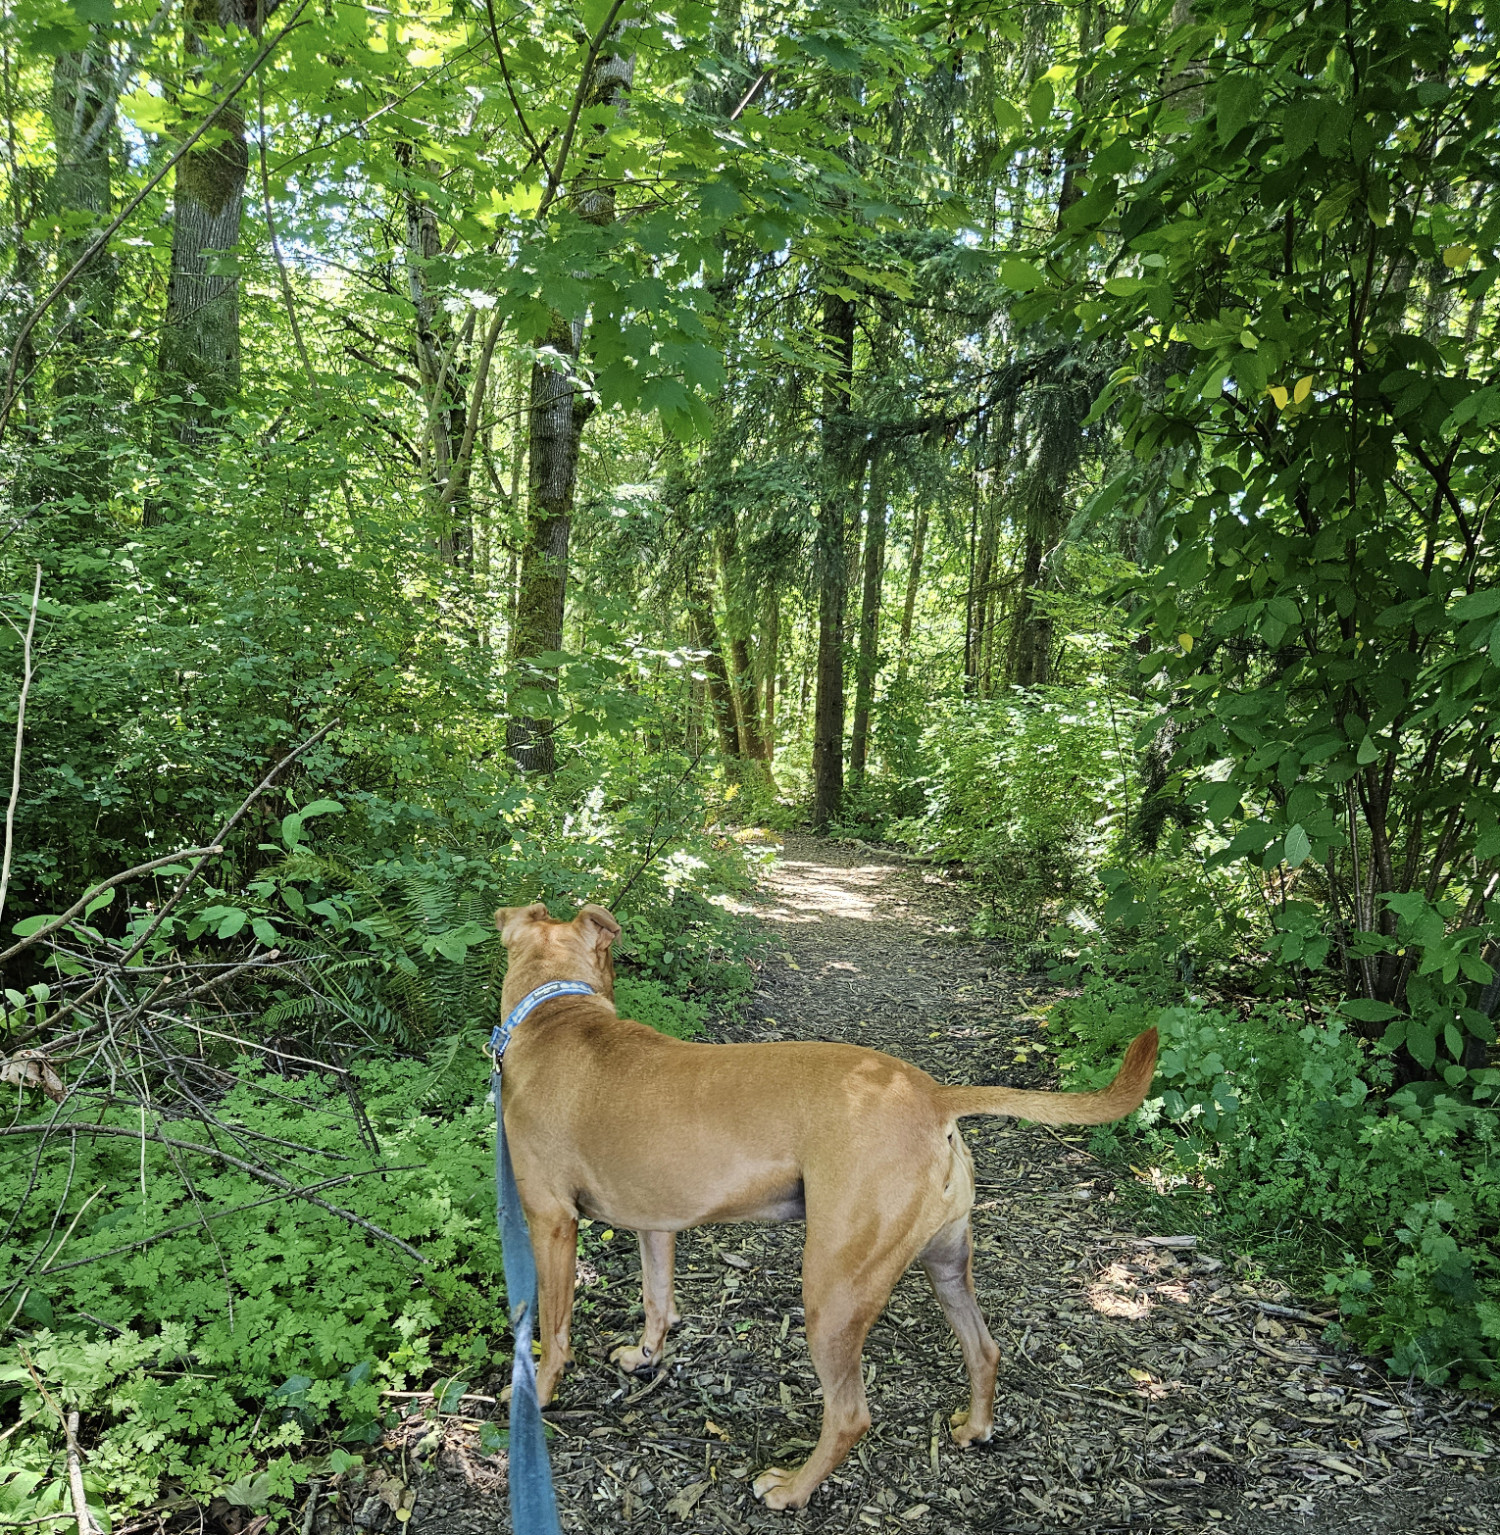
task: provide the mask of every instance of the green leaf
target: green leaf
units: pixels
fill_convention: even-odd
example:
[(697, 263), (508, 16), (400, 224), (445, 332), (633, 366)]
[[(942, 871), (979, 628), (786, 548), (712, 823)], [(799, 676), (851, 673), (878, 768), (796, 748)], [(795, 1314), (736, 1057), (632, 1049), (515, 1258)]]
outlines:
[(1262, 93), (1260, 81), (1254, 74), (1243, 72), (1229, 75), (1220, 80), (1217, 91), (1217, 133), (1221, 144), (1228, 144), (1251, 119), (1259, 105)]
[(1431, 1070), (1435, 1062), (1437, 1043), (1435, 1031), (1412, 1020), (1408, 1024), (1405, 1036), (1405, 1045), (1413, 1057), (1424, 1070)]
[(1491, 587), (1468, 594), (1455, 603), (1449, 610), (1449, 617), (1456, 621), (1463, 622), (1500, 613), (1500, 587)]
[(456, 932), (441, 935), (433, 941), (433, 948), (438, 954), (454, 963), (461, 964), (466, 959), (469, 945), (463, 936)]
[(1034, 263), (1018, 257), (1007, 257), (1000, 264), (1000, 280), (1007, 286), (1019, 292), (1029, 292), (1041, 286), (1046, 280), (1042, 271)]
[(111, 904), (115, 895), (115, 887), (111, 887), (92, 899), (85, 908), (83, 915), (86, 918)]
[(1358, 1021), (1367, 1022), (1386, 1022), (1401, 1016), (1400, 1010), (1388, 1003), (1366, 998), (1354, 998), (1343, 1001), (1340, 1005), (1340, 1012)]
[(1300, 824), (1294, 824), (1286, 834), (1284, 853), (1285, 860), (1290, 868), (1294, 869), (1307, 859), (1311, 852), (1311, 843), (1307, 833)]

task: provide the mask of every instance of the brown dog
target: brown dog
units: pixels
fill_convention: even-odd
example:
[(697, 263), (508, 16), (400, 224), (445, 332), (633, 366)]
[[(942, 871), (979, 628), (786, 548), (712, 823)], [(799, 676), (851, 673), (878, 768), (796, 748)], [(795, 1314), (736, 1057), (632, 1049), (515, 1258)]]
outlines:
[(640, 1343), (611, 1355), (628, 1371), (659, 1361), (672, 1322), (675, 1232), (712, 1222), (806, 1220), (803, 1284), (808, 1349), (822, 1385), (824, 1408), (819, 1442), (800, 1468), (767, 1468), (753, 1486), (770, 1508), (800, 1508), (870, 1426), (861, 1363), (862, 1344), (897, 1280), (914, 1260), (920, 1261), (961, 1344), (971, 1389), (969, 1408), (953, 1415), (951, 1435), (960, 1446), (991, 1437), (999, 1352), (976, 1305), (971, 1262), (972, 1160), (955, 1122), (968, 1114), (1012, 1115), (1053, 1124), (1098, 1124), (1121, 1118), (1141, 1104), (1154, 1073), (1156, 1030), (1135, 1038), (1113, 1083), (1102, 1091), (1071, 1094), (941, 1085), (911, 1064), (864, 1047), (831, 1043), (695, 1044), (674, 1040), (615, 1013), (611, 947), (621, 927), (604, 908), (587, 904), (570, 923), (552, 919), (539, 904), (498, 910), (495, 920), (510, 954), (502, 1001), (507, 1014), (531, 991), (549, 980), (585, 981), (598, 995), (555, 996), (519, 1025), (504, 1060), (503, 1105), (516, 1176), (534, 1244), (539, 1280), (540, 1397), (549, 1401), (569, 1352), (579, 1213), (639, 1233), (646, 1323)]

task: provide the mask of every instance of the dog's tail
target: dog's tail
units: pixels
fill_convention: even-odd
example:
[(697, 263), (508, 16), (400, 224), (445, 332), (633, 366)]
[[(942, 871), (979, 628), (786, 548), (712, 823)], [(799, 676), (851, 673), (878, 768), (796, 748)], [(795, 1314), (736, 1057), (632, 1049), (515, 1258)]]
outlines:
[(1158, 1045), (1157, 1030), (1153, 1027), (1134, 1038), (1113, 1081), (1103, 1089), (1086, 1092), (1056, 1092), (1019, 1090), (1002, 1087), (946, 1087), (942, 1089), (943, 1107), (956, 1118), (976, 1114), (1010, 1115), (1045, 1124), (1097, 1125), (1120, 1119), (1138, 1107), (1145, 1098), (1154, 1074)]

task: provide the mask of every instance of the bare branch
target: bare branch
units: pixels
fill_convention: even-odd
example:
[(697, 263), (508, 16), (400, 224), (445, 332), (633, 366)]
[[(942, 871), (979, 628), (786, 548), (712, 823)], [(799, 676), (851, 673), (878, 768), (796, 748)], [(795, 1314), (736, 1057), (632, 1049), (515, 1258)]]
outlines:
[(16, 727), (11, 794), (6, 814), (3, 863), (0, 867), (0, 916), (3, 914), (11, 874), (14, 836), (14, 818), (19, 796), (26, 705), (32, 676), (32, 649), (43, 568), (38, 562), (36, 572), (28, 622), (23, 642), (23, 666)]
[[(12, 946), (0, 953), (0, 964), (3, 964), (28, 947), (49, 937), (84, 909), (98, 894), (160, 868), (188, 858), (213, 856), (224, 851), (219, 845), (178, 851), (117, 874), (92, 886), (63, 913)], [(0, 910), (3, 910), (3, 882), (0, 882)]]

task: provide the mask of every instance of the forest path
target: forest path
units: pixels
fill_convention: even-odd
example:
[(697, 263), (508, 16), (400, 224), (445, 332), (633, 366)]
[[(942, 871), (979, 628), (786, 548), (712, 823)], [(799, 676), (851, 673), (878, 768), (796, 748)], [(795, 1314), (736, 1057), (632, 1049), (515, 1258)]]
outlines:
[[(1500, 1484), (1483, 1472), (1495, 1434), (1482, 1402), (1387, 1380), (1374, 1363), (1324, 1347), (1287, 1290), (1236, 1265), (1137, 1228), (1079, 1135), (995, 1120), (965, 1121), (979, 1185), (974, 1217), (978, 1297), (1002, 1352), (994, 1443), (959, 1452), (944, 1427), (966, 1394), (959, 1351), (919, 1271), (900, 1281), (864, 1352), (874, 1426), (801, 1516), (768, 1513), (749, 1492), (754, 1473), (768, 1463), (801, 1459), (816, 1434), (820, 1406), (800, 1327), (800, 1226), (701, 1228), (679, 1240), (678, 1298), (683, 1317), (663, 1377), (628, 1382), (605, 1362), (610, 1348), (639, 1330), (639, 1280), (633, 1240), (588, 1233), (575, 1337), (578, 1359), (555, 1403), (553, 1460), (565, 1530), (754, 1530), (987, 1532), (1230, 1531), (1245, 1535), (1365, 1531), (1459, 1535), (1500, 1530)], [(845, 1038), (893, 1052), (946, 1080), (1049, 1086), (1040, 1012), (1053, 992), (1008, 966), (1000, 946), (970, 937), (965, 891), (936, 870), (857, 847), (789, 835), (782, 857), (764, 877), (754, 910), (767, 943), (746, 1021), (713, 1031), (719, 1039)], [(499, 1506), (449, 1475), (425, 1487), (410, 1528), (422, 1535), (493, 1527)]]

